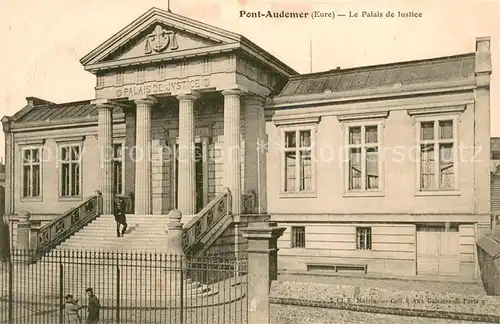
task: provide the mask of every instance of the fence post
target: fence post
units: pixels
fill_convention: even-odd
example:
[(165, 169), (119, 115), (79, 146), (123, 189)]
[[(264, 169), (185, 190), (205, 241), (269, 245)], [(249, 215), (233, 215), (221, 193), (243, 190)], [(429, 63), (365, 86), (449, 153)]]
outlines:
[(14, 323), (13, 316), (13, 301), (14, 297), (13, 284), (13, 277), (14, 273), (13, 268), (13, 261), (11, 257), (14, 253), (11, 253), (9, 258), (8, 259), (8, 271), (9, 289), (8, 310), (8, 322), (9, 324), (13, 324)]
[(64, 269), (62, 261), (62, 255), (60, 255), (59, 270), (59, 301), (60, 305), (59, 310), (59, 323), (62, 324), (64, 323), (64, 278), (63, 273)]
[(248, 324), (265, 324), (270, 323), (269, 310), (269, 292), (271, 281), (276, 279), (277, 273), (277, 240), (286, 229), (282, 227), (277, 227), (277, 223), (265, 222), (254, 222), (249, 224), (248, 227), (240, 229), (243, 235), (248, 241), (248, 304)]
[(116, 323), (119, 324), (120, 322), (120, 295), (121, 291), (120, 290), (120, 274), (121, 276), (119, 264), (117, 260), (117, 267), (116, 265), (117, 275), (116, 281), (117, 289), (117, 302), (116, 319)]

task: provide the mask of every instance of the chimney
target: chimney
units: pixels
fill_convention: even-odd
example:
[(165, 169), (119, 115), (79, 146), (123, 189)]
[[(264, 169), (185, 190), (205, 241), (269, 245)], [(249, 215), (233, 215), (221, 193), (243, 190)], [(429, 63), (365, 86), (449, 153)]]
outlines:
[(55, 103), (46, 100), (35, 97), (26, 97), (27, 105), (31, 106), (44, 105), (50, 104), (54, 104)]
[(491, 37), (476, 37), (476, 44), (475, 67), (475, 72), (476, 76), (478, 75), (491, 74), (492, 71), (490, 47)]

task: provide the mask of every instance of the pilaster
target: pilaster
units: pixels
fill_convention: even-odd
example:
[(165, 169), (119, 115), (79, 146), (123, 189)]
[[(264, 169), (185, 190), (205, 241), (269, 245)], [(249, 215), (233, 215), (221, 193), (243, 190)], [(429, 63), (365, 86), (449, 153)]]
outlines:
[(171, 169), (172, 153), (171, 148), (165, 149), (167, 141), (163, 140), (153, 139), (152, 144), (152, 214), (167, 214), (170, 209), (170, 190), (169, 181)]
[(14, 212), (14, 197), (13, 193), (15, 192), (13, 177), (13, 173), (15, 162), (15, 157), (13, 149), (14, 147), (13, 142), (13, 135), (10, 131), (10, 125), (11, 121), (9, 117), (2, 119), (3, 126), (3, 130), (5, 134), (5, 198), (4, 209), (5, 215), (12, 215)]
[(225, 90), (221, 92), (224, 97), (224, 153), (224, 186), (228, 187), (231, 192), (232, 198), (232, 213), (239, 216), (241, 209), (241, 162), (240, 131), (240, 121), (241, 111), (240, 102), (241, 90)]
[(151, 193), (152, 182), (151, 177), (151, 113), (152, 105), (156, 102), (154, 98), (150, 97), (135, 99), (136, 109), (136, 135), (135, 158), (135, 194), (135, 214), (147, 215), (151, 213), (152, 198)]
[[(177, 205), (180, 212), (185, 216), (190, 216), (194, 215), (196, 211), (195, 163), (194, 130), (194, 101), (199, 98), (199, 94), (195, 93), (178, 95), (179, 105), (179, 143), (178, 166), (178, 201)], [(184, 217), (183, 222), (190, 220)]]
[(112, 110), (113, 106), (107, 103), (96, 103), (98, 110), (98, 133), (99, 155), (101, 175), (100, 178), (100, 184), (102, 195), (102, 213), (105, 215), (113, 214), (114, 210), (114, 201), (113, 197), (114, 193), (113, 186), (113, 169), (112, 165), (113, 153), (113, 131)]
[[(490, 205), (490, 170), (489, 172), (490, 161), (490, 78), (492, 71), (490, 45), (490, 37), (482, 37), (476, 39), (476, 47), (475, 70), (476, 82), (474, 115), (475, 121), (475, 150), (474, 155), (475, 161), (474, 165), (475, 169), (476, 207), (476, 213), (483, 213), (487, 214), (491, 212)], [(477, 233), (481, 237), (483, 233)]]
[(243, 193), (253, 193), (257, 195), (256, 205), (254, 212), (266, 213), (267, 207), (266, 174), (267, 140), (264, 111), (265, 99), (266, 98), (256, 95), (242, 97), (245, 117), (245, 148), (244, 171), (244, 184)]

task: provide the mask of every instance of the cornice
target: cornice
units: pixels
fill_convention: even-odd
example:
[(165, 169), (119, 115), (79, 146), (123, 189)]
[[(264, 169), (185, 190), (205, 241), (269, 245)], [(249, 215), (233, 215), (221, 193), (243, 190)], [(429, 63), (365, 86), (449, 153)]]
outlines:
[(411, 116), (426, 115), (426, 114), (447, 113), (462, 112), (466, 110), (466, 105), (458, 105), (454, 106), (450, 106), (432, 107), (428, 108), (412, 109), (408, 109), (407, 113)]
[(336, 118), (340, 121), (347, 121), (363, 119), (382, 118), (387, 118), (389, 114), (388, 110), (384, 111), (369, 112), (361, 113), (351, 113), (339, 114)]
[(183, 50), (161, 54), (124, 59), (89, 64), (84, 67), (86, 70), (94, 73), (100, 70), (134, 66), (145, 64), (156, 63), (183, 59), (216, 54), (232, 51), (239, 48), (239, 43), (230, 43), (228, 44), (218, 45), (207, 47)]
[[(13, 132), (35, 131), (55, 129), (78, 127), (83, 127), (98, 126), (98, 116), (85, 116), (87, 117), (82, 117), (67, 119), (62, 119), (47, 121), (33, 121), (27, 122), (13, 123), (11, 130)], [(113, 114), (113, 124), (125, 123), (125, 115), (121, 113), (119, 114)]]
[(298, 124), (317, 124), (320, 122), (321, 118), (320, 116), (312, 116), (304, 114), (302, 115), (296, 115), (280, 116), (276, 116), (272, 118), (273, 123), (277, 126), (291, 125)]
[(340, 102), (356, 101), (363, 100), (372, 100), (385, 98), (407, 96), (412, 95), (440, 93), (473, 90), (476, 88), (476, 81), (474, 76), (466, 79), (461, 79), (443, 82), (434, 82), (405, 85), (385, 87), (370, 88), (347, 91), (291, 96), (275, 97), (271, 103), (266, 106), (267, 109), (286, 108), (310, 105), (322, 105)]
[(294, 70), (283, 63), (273, 56), (269, 54), (265, 51), (259, 48), (255, 49), (257, 46), (250, 42), (246, 44), (241, 44), (241, 49), (248, 54), (255, 58), (256, 58), (273, 69), (273, 70), (278, 72), (283, 75), (289, 77), (299, 74)]
[(60, 138), (56, 138), (55, 141), (57, 143), (76, 142), (82, 142), (85, 140), (85, 136), (83, 135), (79, 135), (81, 136), (67, 136)]
[(430, 111), (434, 110), (441, 111), (448, 109), (445, 107), (463, 107), (474, 103), (474, 94), (471, 92), (456, 94), (447, 94), (436, 97), (415, 97), (411, 96), (406, 98), (389, 98), (382, 100), (343, 102), (333, 104), (310, 106), (294, 107), (291, 109), (278, 109), (274, 110), (270, 109), (265, 110), (265, 117), (268, 122), (275, 118), (286, 118), (285, 116), (305, 115), (312, 116), (337, 116), (353, 114), (371, 114), (384, 113), (393, 111), (424, 110)]

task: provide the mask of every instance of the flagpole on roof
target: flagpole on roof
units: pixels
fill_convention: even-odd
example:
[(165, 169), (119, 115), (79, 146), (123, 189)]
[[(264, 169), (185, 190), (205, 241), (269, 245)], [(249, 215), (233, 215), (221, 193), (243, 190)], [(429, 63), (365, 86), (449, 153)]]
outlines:
[(312, 73), (312, 59), (313, 61), (312, 56), (312, 39), (310, 39), (310, 54), (309, 52), (310, 58), (310, 73)]

